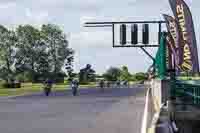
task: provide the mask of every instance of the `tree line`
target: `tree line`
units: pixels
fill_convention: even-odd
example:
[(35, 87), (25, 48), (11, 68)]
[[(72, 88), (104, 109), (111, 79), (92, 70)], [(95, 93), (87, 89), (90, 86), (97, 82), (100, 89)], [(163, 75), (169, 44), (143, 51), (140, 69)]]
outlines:
[(106, 71), (102, 76), (103, 76), (103, 78), (109, 81), (138, 81), (145, 80), (149, 77), (148, 76), (147, 74), (142, 72), (134, 73), (135, 74), (130, 73), (127, 66), (122, 66), (121, 68), (115, 67), (111, 67), (107, 70)]
[(121, 68), (115, 67), (111, 67), (104, 72), (104, 74), (100, 75), (95, 73), (95, 71), (92, 67), (92, 65), (88, 64), (87, 64), (85, 68), (81, 69), (79, 73), (77, 75), (80, 81), (80, 83), (86, 84), (90, 82), (94, 82), (99, 80), (116, 81), (137, 81), (146, 80), (148, 77), (149, 76), (145, 73), (141, 72), (133, 74), (130, 73), (127, 66), (122, 66)]
[(41, 78), (54, 77), (58, 78), (62, 75), (64, 75), (64, 71), (62, 69), (64, 65), (67, 65), (66, 70), (70, 76), (73, 70), (72, 66), (74, 51), (73, 49), (69, 48), (69, 43), (66, 35), (60, 27), (56, 25), (52, 24), (45, 24), (38, 28), (31, 25), (20, 25), (13, 30), (11, 30), (0, 24), (0, 78), (8, 82), (16, 79), (26, 81), (31, 81), (33, 82), (38, 80)]

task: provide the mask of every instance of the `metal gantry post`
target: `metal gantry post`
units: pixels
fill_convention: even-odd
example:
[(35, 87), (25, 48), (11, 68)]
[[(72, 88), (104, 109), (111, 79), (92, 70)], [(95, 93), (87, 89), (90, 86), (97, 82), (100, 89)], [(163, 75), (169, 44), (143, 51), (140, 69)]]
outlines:
[(159, 30), (158, 37), (158, 44), (160, 44), (160, 41), (162, 29), (162, 23), (160, 21), (158, 24), (159, 28), (158, 26)]
[(116, 25), (112, 24), (112, 32), (113, 40), (112, 38), (113, 48), (115, 45), (115, 26)]

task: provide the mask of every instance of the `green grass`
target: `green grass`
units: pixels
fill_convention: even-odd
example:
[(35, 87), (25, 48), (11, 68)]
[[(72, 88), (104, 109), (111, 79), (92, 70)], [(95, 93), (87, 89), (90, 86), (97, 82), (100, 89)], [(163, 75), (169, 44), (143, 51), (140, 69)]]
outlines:
[[(0, 96), (11, 96), (22, 95), (34, 93), (38, 92), (42, 92), (43, 90), (43, 85), (41, 84), (23, 83), (21, 88), (13, 89), (15, 88), (0, 88)], [(52, 90), (55, 91), (59, 90), (63, 90), (67, 89), (67, 86), (64, 84), (60, 84), (56, 85), (53, 85), (53, 86)]]
[[(2, 88), (0, 83), (0, 97), (7, 96), (12, 96), (23, 95), (35, 93), (42, 92), (43, 90), (43, 85), (41, 84), (24, 83), (23, 83), (21, 87), (22, 88), (13, 89), (15, 88)], [(54, 84), (52, 90), (54, 91), (58, 91), (67, 90), (65, 89), (69, 88), (69, 84), (68, 86), (67, 83), (63, 83), (61, 84)], [(80, 85), (81, 88), (96, 87), (96, 83), (95, 82), (91, 82), (93, 83), (90, 83), (86, 85)], [(137, 81), (133, 82), (129, 83), (131, 84), (135, 84), (139, 82)]]
[[(23, 95), (35, 93), (44, 91), (43, 90), (43, 85), (41, 84), (24, 83), (23, 83), (21, 87), (22, 88), (13, 89), (15, 88), (1, 88), (1, 85), (0, 88), (0, 97), (3, 96), (12, 96)], [(58, 91), (65, 90), (70, 87), (68, 86), (70, 85), (63, 84), (54, 84), (52, 90), (54, 91)], [(84, 88), (87, 87), (93, 87), (96, 85), (94, 84), (90, 84), (88, 85), (81, 85), (79, 86)]]

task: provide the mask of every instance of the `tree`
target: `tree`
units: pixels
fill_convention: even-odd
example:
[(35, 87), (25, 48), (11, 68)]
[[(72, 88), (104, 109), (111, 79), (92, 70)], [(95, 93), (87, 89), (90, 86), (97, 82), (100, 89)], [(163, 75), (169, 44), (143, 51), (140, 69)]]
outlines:
[(11, 31), (6, 28), (2, 26), (0, 26), (0, 57), (0, 68), (1, 78), (7, 81), (8, 82), (13, 78), (14, 74), (14, 70), (13, 66), (15, 61), (15, 47), (17, 40), (17, 38), (14, 31)]
[(12, 75), (16, 74), (19, 79), (23, 79), (22, 73), (27, 75), (31, 75), (33, 79), (39, 75), (44, 75), (48, 74), (54, 77), (62, 77), (59, 75), (63, 75), (62, 67), (64, 66), (64, 63), (66, 63), (68, 67), (67, 68), (68, 75), (73, 76), (73, 70), (74, 50), (68, 47), (68, 41), (63, 31), (56, 25), (50, 24), (46, 24), (48, 25), (43, 25), (41, 29), (38, 29), (30, 25), (21, 25), (17, 27), (16, 31), (10, 31), (5, 27), (0, 25), (0, 76), (9, 79), (8, 77), (15, 77)]
[(41, 55), (40, 53), (39, 55), (38, 49), (40, 49), (41, 39), (40, 35), (40, 31), (32, 26), (31, 25), (27, 25), (21, 26), (21, 25), (16, 29), (18, 40), (17, 51), (16, 58), (16, 62), (15, 66), (18, 72), (22, 72), (29, 71), (33, 77), (36, 72), (36, 68), (35, 67), (38, 59)]
[[(50, 24), (46, 24), (48, 25), (42, 25), (42, 29), (37, 29), (30, 25), (19, 26), (16, 31), (18, 39), (18, 44), (16, 48), (17, 53), (16, 56), (16, 61), (15, 66), (18, 73), (22, 73), (27, 72), (31, 73), (32, 77), (32, 79), (36, 79), (34, 77), (38, 77), (38, 75), (52, 75), (52, 73), (55, 73), (53, 77), (57, 78), (56, 75), (58, 75), (62, 73), (62, 68), (66, 60), (68, 64), (72, 64), (73, 60), (72, 59), (68, 60), (68, 56), (73, 58), (74, 51), (72, 49), (68, 48), (68, 41), (66, 38), (66, 36), (60, 28), (56, 25)], [(71, 70), (73, 70), (72, 67)]]
[(128, 67), (127, 66), (123, 66), (121, 72), (121, 74), (120, 79), (124, 81), (130, 81), (131, 79), (131, 75), (128, 70)]
[(81, 69), (79, 75), (79, 79), (80, 83), (83, 83), (94, 82), (96, 77), (95, 72), (92, 68), (93, 67), (89, 64), (87, 64), (85, 68)]
[(72, 49), (68, 51), (72, 53), (67, 57), (65, 65), (65, 70), (67, 71), (68, 79), (70, 82), (76, 75), (73, 71), (73, 66), (74, 58), (73, 53), (74, 55), (74, 51)]
[(45, 75), (49, 73), (51, 69), (50, 65), (48, 61), (49, 61), (48, 57), (48, 53), (44, 51), (46, 50), (44, 49), (42, 50), (37, 52), (40, 56), (38, 58), (36, 62), (36, 67), (35, 65), (36, 71), (37, 73), (43, 75)]
[(103, 76), (106, 80), (111, 81), (116, 81), (120, 79), (121, 74), (121, 70), (119, 68), (115, 67), (111, 67), (105, 72), (107, 73), (103, 74)]
[(46, 24), (48, 25), (42, 25), (41, 34), (42, 32), (42, 38), (43, 38), (46, 45), (47, 45), (49, 57), (50, 61), (49, 59), (50, 66), (52, 66), (53, 73), (55, 74), (60, 73), (62, 69), (61, 69), (65, 62), (66, 59), (68, 64), (69, 63), (73, 62), (73, 60), (68, 60), (67, 61), (68, 57), (73, 56), (74, 51), (72, 49), (68, 48), (68, 39), (67, 41), (66, 36), (60, 28), (56, 25), (50, 24)]

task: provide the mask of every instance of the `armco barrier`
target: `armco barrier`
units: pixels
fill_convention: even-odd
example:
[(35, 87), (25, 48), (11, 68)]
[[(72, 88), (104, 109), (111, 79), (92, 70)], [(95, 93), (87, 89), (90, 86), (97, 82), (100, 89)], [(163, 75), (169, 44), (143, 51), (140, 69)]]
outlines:
[(143, 117), (141, 129), (141, 133), (147, 133), (147, 130), (151, 122), (152, 117), (150, 116), (152, 116), (150, 108), (153, 107), (149, 104), (151, 103), (150, 94), (150, 88), (149, 88), (146, 94), (145, 107)]
[(157, 121), (159, 117), (159, 112), (157, 113), (155, 109), (155, 105), (153, 99), (151, 91), (151, 88), (149, 88), (146, 94), (146, 99), (144, 113), (142, 124), (141, 131), (141, 133), (154, 133), (155, 131), (155, 126), (154, 126)]
[(147, 121), (147, 126), (146, 133), (173, 133), (170, 123), (169, 118), (167, 113), (162, 113), (164, 112), (162, 109), (163, 105), (166, 103), (169, 98), (170, 90), (170, 84), (169, 80), (164, 80), (154, 79), (145, 83), (150, 87), (149, 96), (148, 110)]

